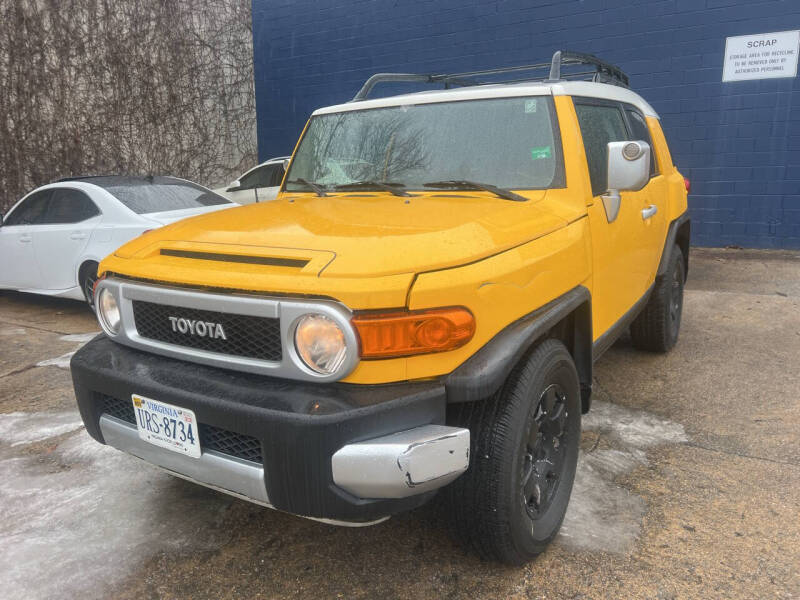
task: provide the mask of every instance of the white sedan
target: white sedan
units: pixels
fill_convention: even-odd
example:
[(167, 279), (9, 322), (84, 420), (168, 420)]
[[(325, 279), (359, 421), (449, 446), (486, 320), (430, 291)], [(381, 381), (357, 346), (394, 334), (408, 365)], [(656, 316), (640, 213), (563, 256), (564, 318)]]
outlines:
[(5, 216), (0, 215), (0, 289), (8, 289), (91, 301), (99, 261), (126, 242), (142, 233), (190, 216), (232, 207), (236, 205), (208, 189), (188, 181), (171, 177), (98, 176), (65, 179), (36, 189), (13, 206)]
[(260, 164), (241, 175), (239, 179), (233, 181), (227, 187), (215, 189), (215, 192), (239, 204), (247, 204), (272, 200), (276, 198), (290, 157), (275, 157)]

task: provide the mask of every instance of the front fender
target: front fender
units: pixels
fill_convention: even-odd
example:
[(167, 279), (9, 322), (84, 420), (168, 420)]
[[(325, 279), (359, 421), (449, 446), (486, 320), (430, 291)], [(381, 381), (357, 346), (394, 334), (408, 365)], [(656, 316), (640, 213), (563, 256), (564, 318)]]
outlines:
[(565, 294), (507, 326), (457, 369), (444, 379), (448, 403), (476, 401), (487, 398), (499, 390), (515, 366), (532, 346), (560, 324), (566, 322), (566, 326), (558, 330), (559, 335), (566, 344), (572, 355), (580, 377), (584, 412), (588, 410), (592, 373), (592, 352), (591, 299), (589, 291), (585, 286), (577, 286)]
[(458, 305), (465, 306), (475, 315), (476, 327), (475, 337), (466, 345), (454, 351), (409, 357), (406, 366), (408, 379), (447, 375), (456, 370), (508, 326), (565, 294), (577, 286), (588, 284), (591, 274), (590, 236), (587, 219), (582, 218), (561, 229), (513, 249), (472, 264), (418, 275), (411, 290), (408, 303), (411, 310)]

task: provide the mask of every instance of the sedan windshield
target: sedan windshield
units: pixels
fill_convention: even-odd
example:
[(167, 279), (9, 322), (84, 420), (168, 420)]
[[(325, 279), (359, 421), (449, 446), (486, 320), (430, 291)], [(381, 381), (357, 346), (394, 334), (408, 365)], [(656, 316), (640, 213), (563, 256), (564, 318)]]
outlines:
[(309, 182), (329, 191), (359, 183), (361, 188), (381, 189), (380, 183), (411, 189), (449, 188), (469, 189), (469, 181), (504, 189), (542, 189), (564, 186), (559, 137), (555, 133), (552, 100), (542, 96), (435, 103), (370, 109), (314, 116), (291, 163), (286, 185), (287, 191), (310, 191)]

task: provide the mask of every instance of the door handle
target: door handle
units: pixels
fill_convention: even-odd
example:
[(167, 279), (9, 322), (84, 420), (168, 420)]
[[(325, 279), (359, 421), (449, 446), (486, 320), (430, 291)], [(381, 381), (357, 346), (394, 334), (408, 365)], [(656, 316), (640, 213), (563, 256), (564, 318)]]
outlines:
[(642, 210), (642, 216), (643, 220), (650, 218), (656, 214), (658, 209), (659, 208), (655, 205), (652, 204)]
[(29, 234), (24, 234), (20, 235), (19, 240), (22, 243), (30, 243), (32, 239)]
[(79, 233), (75, 232), (77, 233), (73, 233), (70, 235), (70, 239), (75, 240), (81, 240), (86, 238), (86, 234), (82, 233)]

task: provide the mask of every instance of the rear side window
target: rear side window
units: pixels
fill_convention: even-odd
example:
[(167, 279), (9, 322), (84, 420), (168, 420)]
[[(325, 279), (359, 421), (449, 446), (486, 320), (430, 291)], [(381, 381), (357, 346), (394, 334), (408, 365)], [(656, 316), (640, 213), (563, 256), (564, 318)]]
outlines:
[(46, 224), (69, 224), (81, 222), (100, 214), (99, 210), (92, 200), (85, 194), (79, 190), (62, 188), (54, 190), (45, 215), (42, 222)]
[(584, 144), (592, 188), (593, 197), (599, 195), (607, 191), (607, 146), (608, 142), (623, 141), (628, 140), (628, 134), (622, 112), (618, 105), (611, 105), (575, 102), (575, 107)]
[(650, 158), (650, 176), (651, 178), (658, 174), (655, 157), (655, 149), (653, 145), (650, 133), (644, 116), (637, 110), (626, 107), (625, 111), (631, 131), (632, 140), (647, 142), (651, 149)]
[(228, 200), (203, 187), (187, 182), (173, 182), (157, 181), (153, 183), (142, 183), (138, 182), (127, 185), (103, 185), (104, 188), (126, 206), (138, 214), (143, 214), (191, 209), (209, 206), (231, 204)]
[(42, 224), (52, 192), (53, 191), (49, 189), (33, 193), (29, 196), (4, 220), (4, 224), (9, 226), (18, 225), (25, 225)]

